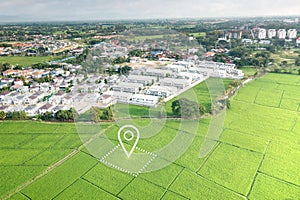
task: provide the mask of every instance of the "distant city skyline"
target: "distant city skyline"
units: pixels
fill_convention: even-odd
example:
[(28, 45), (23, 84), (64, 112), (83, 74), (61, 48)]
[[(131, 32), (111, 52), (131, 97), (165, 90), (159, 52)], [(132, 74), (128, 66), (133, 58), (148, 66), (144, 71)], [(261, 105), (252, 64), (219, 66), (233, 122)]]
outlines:
[(65, 21), (92, 20), (147, 19), (172, 18), (190, 18), (233, 17), (274, 16), (289, 16), (300, 15), (300, 2), (292, 0), (254, 0), (250, 1), (246, 0), (213, 0), (209, 1), (199, 0), (188, 0), (184, 1), (176, 0), (153, 0), (149, 1), (143, 0), (84, 0), (86, 1), (78, 0), (48, 0), (9, 0), (0, 3), (0, 22), (35, 21)]

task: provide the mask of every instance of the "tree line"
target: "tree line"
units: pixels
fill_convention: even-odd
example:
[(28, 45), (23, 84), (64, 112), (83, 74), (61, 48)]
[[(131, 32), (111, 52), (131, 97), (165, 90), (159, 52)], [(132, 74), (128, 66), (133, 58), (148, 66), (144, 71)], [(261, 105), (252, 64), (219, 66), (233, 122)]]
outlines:
[(8, 112), (0, 111), (0, 120), (26, 120), (34, 118), (41, 120), (48, 121), (55, 121), (68, 122), (76, 120), (78, 118), (78, 114), (74, 108), (72, 108), (68, 110), (59, 110), (58, 112), (54, 113), (50, 112), (46, 112), (41, 114), (39, 114), (34, 117), (29, 117), (25, 111), (20, 111)]

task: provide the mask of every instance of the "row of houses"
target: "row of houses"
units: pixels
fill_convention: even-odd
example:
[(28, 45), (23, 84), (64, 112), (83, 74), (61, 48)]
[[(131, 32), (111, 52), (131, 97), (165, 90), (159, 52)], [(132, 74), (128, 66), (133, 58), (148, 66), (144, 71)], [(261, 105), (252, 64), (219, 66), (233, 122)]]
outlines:
[(40, 103), (33, 105), (4, 105), (0, 106), (0, 110), (5, 112), (7, 113), (11, 113), (17, 111), (17, 112), (21, 111), (25, 111), (26, 112), (28, 116), (33, 117), (39, 114), (43, 114), (47, 112), (53, 113), (54, 114), (61, 110), (68, 110), (72, 107), (69, 105), (55, 105), (47, 102), (45, 103)]
[(33, 41), (25, 42), (24, 43), (20, 42), (12, 43), (12, 47), (6, 47), (0, 48), (0, 56), (19, 55), (24, 54), (30, 56), (35, 56), (39, 54), (39, 50), (43, 48), (43, 51), (51, 53), (56, 51), (65, 50), (67, 49), (71, 51), (69, 52), (73, 54), (80, 54), (84, 51), (83, 50), (82, 48), (78, 48), (79, 46), (78, 44), (73, 42), (61, 40), (53, 40), (39, 38)]
[(110, 94), (113, 100), (124, 103), (128, 103), (149, 106), (149, 102), (158, 102), (159, 98), (166, 98), (173, 95), (199, 81), (204, 80), (209, 76), (223, 78), (242, 79), (244, 75), (242, 71), (237, 69), (235, 64), (220, 63), (216, 62), (187, 60), (187, 61), (174, 62), (162, 68), (141, 68), (133, 70), (125, 80), (112, 86), (113, 94)]
[(113, 91), (109, 92), (102, 96), (105, 96), (105, 100), (107, 104), (113, 104), (117, 102), (127, 104), (131, 104), (138, 105), (142, 106), (155, 107), (159, 101), (160, 98), (157, 96), (148, 95), (144, 94), (136, 94), (124, 92)]
[[(204, 80), (210, 76), (225, 78), (234, 78), (238, 79), (243, 77), (243, 73), (239, 70), (237, 70), (235, 64), (229, 64), (201, 61), (188, 61), (174, 62), (162, 68), (141, 68), (133, 70), (128, 77), (114, 75), (110, 76), (94, 75), (86, 75), (88, 76), (70, 74), (66, 76), (55, 77), (56, 80), (50, 83), (33, 84), (29, 86), (21, 86), (11, 92), (0, 94), (0, 107), (5, 111), (12, 111), (25, 110), (31, 116), (47, 112), (55, 113), (60, 109), (67, 109), (73, 107), (80, 113), (85, 112), (94, 106), (104, 108), (118, 102), (153, 107), (162, 99), (178, 95), (194, 84)], [(71, 85), (69, 94), (63, 91)], [(11, 80), (7, 77), (6, 81)]]
[(258, 39), (264, 39), (268, 38), (271, 39), (276, 37), (280, 39), (287, 39), (285, 38), (292, 39), (296, 39), (297, 37), (297, 30), (295, 29), (287, 29), (289, 30), (283, 29), (278, 29), (280, 30), (272, 29), (268, 29), (268, 30), (263, 28), (259, 28), (254, 30)]

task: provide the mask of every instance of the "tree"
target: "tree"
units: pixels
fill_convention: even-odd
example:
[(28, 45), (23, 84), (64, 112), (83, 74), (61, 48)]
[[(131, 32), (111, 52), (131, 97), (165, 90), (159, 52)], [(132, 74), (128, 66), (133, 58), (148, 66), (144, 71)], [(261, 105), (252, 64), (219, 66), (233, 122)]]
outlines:
[(295, 62), (296, 67), (297, 66), (300, 66), (300, 58), (297, 58)]
[(192, 118), (190, 119), (198, 118), (205, 113), (206, 113), (206, 108), (202, 105), (200, 104), (199, 106), (197, 102), (191, 101), (185, 98), (184, 98), (177, 100), (173, 101), (171, 106), (172, 108), (173, 115), (178, 116), (179, 116), (182, 118)]
[(88, 119), (94, 122), (99, 122), (100, 120), (98, 112), (95, 108), (91, 108), (89, 112), (89, 115), (90, 119)]
[(132, 68), (128, 66), (126, 66), (118, 68), (118, 74), (121, 75), (128, 75), (130, 70), (132, 69)]
[(47, 111), (46, 113), (42, 114), (42, 120), (44, 120), (48, 121), (52, 119), (53, 119), (53, 114), (54, 113), (50, 112)]
[(239, 82), (240, 81), (234, 80), (230, 82), (229, 86), (234, 88), (237, 87), (238, 87), (239, 83)]
[(284, 60), (285, 61), (281, 61), (283, 62), (281, 63), (283, 67), (286, 67), (288, 63), (288, 62)]
[(79, 115), (75, 109), (73, 108), (70, 109), (66, 112), (68, 112), (68, 116), (69, 120), (73, 121), (78, 119)]
[(273, 42), (274, 46), (284, 47), (285, 45), (285, 40), (283, 39), (277, 39)]
[(93, 107), (88, 111), (89, 115), (88, 113), (89, 119), (87, 120), (90, 120), (94, 122), (99, 122), (103, 114), (101, 109), (96, 107)]
[(72, 108), (68, 110), (59, 110), (55, 115), (55, 119), (59, 120), (60, 121), (72, 121), (78, 118), (78, 114), (76, 110), (73, 108)]
[(6, 119), (6, 113), (4, 111), (0, 111), (0, 120), (2, 120)]
[(206, 107), (204, 105), (200, 104), (199, 106), (199, 110), (201, 115), (205, 114), (207, 111)]
[(112, 61), (112, 64), (121, 64), (129, 61), (127, 58), (123, 57), (118, 57)]
[(270, 61), (270, 52), (264, 51), (261, 52), (255, 54), (255, 56), (256, 59), (255, 60), (257, 66), (262, 67), (267, 67)]
[(26, 112), (24, 111), (14, 111), (11, 115), (11, 119), (14, 120), (24, 120), (28, 118)]
[(269, 46), (265, 48), (270, 52), (273, 53), (277, 52), (276, 51), (276, 46), (272, 45)]
[(171, 107), (172, 107), (172, 111), (175, 116), (180, 116), (180, 105), (179, 100), (175, 100), (174, 102), (173, 100)]
[(231, 104), (230, 99), (226, 99), (226, 105), (227, 109), (230, 109), (231, 108)]
[(215, 62), (219, 62), (226, 63), (226, 60), (224, 55), (218, 54), (213, 58), (214, 63)]
[(66, 87), (66, 93), (70, 93), (71, 92), (70, 87)]
[(237, 47), (232, 49), (231, 49), (229, 53), (230, 56), (238, 57), (240, 58), (246, 56), (247, 53), (249, 53), (249, 50), (245, 47)]
[(109, 107), (103, 111), (101, 116), (100, 117), (101, 120), (112, 120), (113, 119), (113, 115), (112, 111), (110, 107)]
[(68, 120), (68, 115), (67, 111), (63, 110), (59, 110), (55, 115), (55, 118), (60, 121), (64, 121)]
[(139, 50), (133, 50), (129, 52), (128, 56), (131, 57), (140, 57), (145, 53), (143, 51)]

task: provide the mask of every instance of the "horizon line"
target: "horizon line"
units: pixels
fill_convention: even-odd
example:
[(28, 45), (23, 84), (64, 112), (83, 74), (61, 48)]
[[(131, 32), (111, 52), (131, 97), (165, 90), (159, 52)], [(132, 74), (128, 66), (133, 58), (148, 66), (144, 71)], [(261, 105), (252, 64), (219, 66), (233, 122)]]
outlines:
[(226, 19), (246, 19), (267, 18), (277, 17), (275, 18), (280, 18), (289, 17), (287, 18), (296, 17), (300, 17), (300, 15), (259, 15), (255, 16), (226, 16), (206, 17), (180, 17), (152, 18), (126, 18), (112, 19), (114, 18), (108, 19), (75, 19), (73, 20), (69, 19), (63, 20), (51, 20), (47, 19), (33, 20), (15, 20), (1, 21), (1, 18), (0, 21), (0, 25), (21, 24), (27, 23), (31, 24), (38, 23), (76, 23), (81, 22), (85, 23), (90, 22), (96, 23), (94, 22), (120, 22), (141, 21), (145, 21), (166, 20), (182, 20), (180, 21), (187, 20), (205, 20)]

